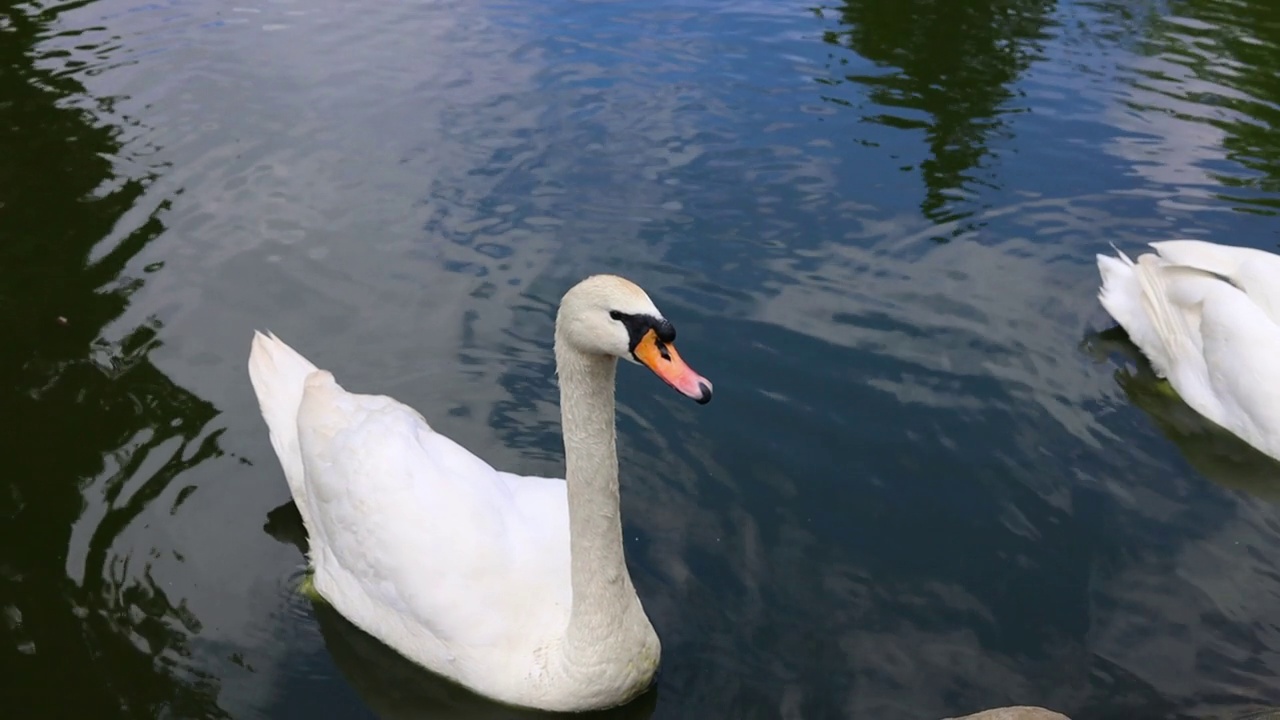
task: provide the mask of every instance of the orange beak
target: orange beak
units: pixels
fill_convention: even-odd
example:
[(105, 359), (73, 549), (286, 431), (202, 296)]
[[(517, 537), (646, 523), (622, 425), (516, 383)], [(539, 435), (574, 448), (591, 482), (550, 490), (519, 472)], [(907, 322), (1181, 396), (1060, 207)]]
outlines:
[(699, 375), (682, 360), (673, 345), (659, 340), (655, 331), (650, 328), (632, 351), (635, 358), (649, 368), (661, 379), (682, 394), (702, 404), (709, 402), (712, 396), (712, 384), (705, 378)]

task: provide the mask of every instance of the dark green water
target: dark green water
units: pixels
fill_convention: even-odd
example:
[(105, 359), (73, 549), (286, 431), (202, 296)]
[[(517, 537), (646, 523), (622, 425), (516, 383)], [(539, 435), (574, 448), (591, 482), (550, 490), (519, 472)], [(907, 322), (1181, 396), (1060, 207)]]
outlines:
[(1097, 304), (1093, 254), (1184, 235), (1275, 250), (1280, 235), (1280, 6), (1270, 0), (1059, 2), (1048, 0), (852, 0), (843, 6), (793, 2), (489, 0), (387, 3), (100, 0), (6, 5), (0, 13), (0, 419), (0, 708), (10, 718), (510, 718), (430, 680), (299, 594), (299, 527), (243, 368), (253, 328), (271, 328), (355, 390), (391, 393), (498, 467), (531, 474), (561, 473), (550, 329), (558, 295), (586, 273), (612, 270), (641, 282), (679, 329), (683, 357), (716, 383), (716, 401), (700, 409), (629, 367), (619, 389), (625, 531), (635, 584), (665, 644), (658, 690), (612, 718), (934, 718), (1012, 703), (1039, 703), (1084, 718), (1211, 718), (1280, 696), (1280, 467), (1219, 435), (1152, 383)]

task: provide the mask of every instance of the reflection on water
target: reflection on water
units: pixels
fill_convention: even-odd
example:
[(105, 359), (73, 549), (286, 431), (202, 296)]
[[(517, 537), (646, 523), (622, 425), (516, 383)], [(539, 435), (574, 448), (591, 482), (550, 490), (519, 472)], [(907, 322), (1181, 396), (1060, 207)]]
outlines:
[(1016, 702), (1050, 706), (1078, 718), (1200, 718), (1280, 700), (1280, 572), (1275, 470), (1187, 411), (1104, 326), (1093, 254), (1181, 235), (1274, 248), (1280, 193), (1280, 7), (1266, 0), (1182, 0), (1166, 3), (1007, 0), (795, 2), (513, 3), (467, 0), (407, 5), (94, 1), (0, 10), (0, 373), (0, 417), (19, 417), (20, 432), (0, 436), (13, 470), (0, 484), (0, 641), (22, 707), (97, 717), (509, 716), (422, 675), (294, 590), (302, 557), (260, 530), (289, 538), (287, 494), (243, 369), (252, 328), (272, 328), (355, 390), (393, 394), (495, 466), (531, 474), (560, 474), (559, 418), (550, 343), (557, 300), (586, 273), (619, 271), (642, 283), (679, 328), (684, 356), (717, 384), (717, 402), (696, 412), (629, 367), (619, 373), (619, 436), (625, 535), (636, 586), (665, 644), (660, 688), (621, 716), (930, 718)]
[[(823, 33), (825, 42), (846, 46), (876, 66), (870, 72), (856, 71), (844, 75), (843, 80), (860, 85), (857, 101), (831, 95), (825, 99), (843, 105), (857, 104), (863, 120), (896, 130), (919, 130), (927, 146), (918, 167), (927, 190), (920, 211), (928, 219), (941, 224), (969, 214), (957, 207), (981, 192), (982, 186), (1001, 185), (998, 168), (1000, 159), (991, 145), (1012, 132), (1005, 116), (1031, 109), (1016, 99), (1015, 81), (1042, 55), (1041, 44), (1051, 38), (1052, 13), (1057, 3), (1052, 0), (1013, 0), (1006, 2), (949, 2), (933, 0), (851, 0), (831, 9), (819, 8), (818, 14), (838, 13), (839, 23)], [(839, 67), (829, 67), (828, 83), (840, 77), (838, 70), (848, 68), (848, 58), (839, 55)], [(913, 162), (903, 157), (904, 170)]]
[(1152, 19), (1150, 39), (1145, 42), (1149, 53), (1159, 59), (1157, 64), (1140, 68), (1133, 82), (1134, 88), (1150, 91), (1151, 103), (1145, 109), (1161, 109), (1183, 120), (1193, 120), (1220, 131), (1222, 159), (1205, 168), (1216, 187), (1214, 195), (1233, 203), (1235, 208), (1271, 214), (1278, 208), (1275, 193), (1280, 190), (1280, 140), (1275, 129), (1280, 126), (1280, 78), (1273, 70), (1280, 61), (1280, 6), (1259, 2), (1233, 3), (1193, 0), (1179, 4), (1177, 14)]
[(56, 25), (56, 12), (36, 16), (11, 8), (0, 26), (0, 156), (5, 157), (0, 205), (0, 329), (4, 337), (0, 358), (0, 416), (9, 419), (0, 444), (7, 464), (0, 504), (0, 585), (0, 656), (5, 656), (4, 706), (18, 717), (33, 717), (48, 708), (54, 716), (113, 717), (225, 717), (217, 702), (220, 680), (192, 659), (193, 639), (203, 627), (181, 596), (152, 576), (152, 560), (172, 551), (144, 530), (156, 515), (177, 514), (194, 488), (181, 478), (191, 468), (222, 453), (212, 423), (219, 410), (176, 384), (147, 359), (165, 328), (157, 317), (136, 325), (118, 322), (132, 294), (144, 287), (144, 278), (125, 271), (132, 258), (163, 232), (162, 210), (138, 218), (137, 210), (151, 176), (128, 174), (113, 161), (123, 129), (100, 120), (109, 114), (109, 101), (96, 106), (74, 79), (51, 69), (38, 44)]
[(1157, 376), (1146, 358), (1128, 338), (1122, 329), (1116, 327), (1091, 335), (1086, 341), (1087, 350), (1102, 361), (1109, 355), (1119, 356), (1134, 367), (1117, 368), (1113, 376), (1130, 401), (1149, 415), (1164, 435), (1178, 447), (1183, 457), (1202, 475), (1226, 487), (1241, 490), (1274, 503), (1280, 503), (1280, 463), (1253, 448), (1233, 434), (1209, 421), (1186, 405), (1167, 382)]

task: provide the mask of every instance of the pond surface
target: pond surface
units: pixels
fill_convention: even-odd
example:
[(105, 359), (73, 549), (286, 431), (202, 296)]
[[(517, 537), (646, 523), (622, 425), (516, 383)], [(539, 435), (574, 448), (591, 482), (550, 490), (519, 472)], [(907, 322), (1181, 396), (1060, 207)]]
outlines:
[(620, 371), (619, 424), (626, 546), (638, 591), (665, 644), (658, 689), (613, 718), (934, 718), (1012, 703), (1043, 704), (1081, 718), (1205, 718), (1280, 698), (1280, 467), (1216, 432), (1158, 386), (1098, 305), (1094, 254), (1180, 236), (1276, 249), (1280, 230), (1280, 5), (1268, 0), (1090, 2), (1041, 0), (850, 0), (845, 5), (711, 0), (447, 0), (395, 3), (86, 0), (11, 4), (0, 13), (0, 409), (8, 429), (0, 437), (0, 700), (12, 718), (512, 718), (422, 674), (299, 593), (301, 530), (244, 370), (253, 328), (270, 328), (355, 390), (393, 394), (497, 467), (530, 474), (562, 473), (550, 330), (560, 293), (589, 272), (614, 271), (640, 282), (680, 331), (682, 355), (716, 384), (716, 401), (698, 408), (632, 367)]

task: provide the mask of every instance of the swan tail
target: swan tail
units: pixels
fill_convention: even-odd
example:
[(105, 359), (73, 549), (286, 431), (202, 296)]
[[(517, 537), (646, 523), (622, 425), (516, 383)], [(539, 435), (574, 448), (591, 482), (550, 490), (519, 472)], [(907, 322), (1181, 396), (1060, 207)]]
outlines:
[(1114, 306), (1123, 313), (1123, 306), (1138, 298), (1133, 260), (1117, 249), (1115, 257), (1100, 254), (1096, 255), (1097, 263), (1102, 282), (1099, 292), (1099, 300), (1114, 317), (1116, 313), (1110, 309)]
[(1099, 254), (1095, 257), (1102, 282), (1098, 294), (1099, 302), (1116, 323), (1120, 325), (1139, 348), (1144, 348), (1147, 341), (1155, 334), (1142, 303), (1142, 289), (1137, 277), (1134, 261), (1117, 249), (1115, 257)]
[(284, 472), (292, 496), (310, 537), (313, 527), (307, 495), (297, 422), (307, 378), (318, 370), (316, 366), (272, 334), (255, 331), (248, 363), (250, 380), (259, 404), (260, 411), (268, 427), (270, 440)]

